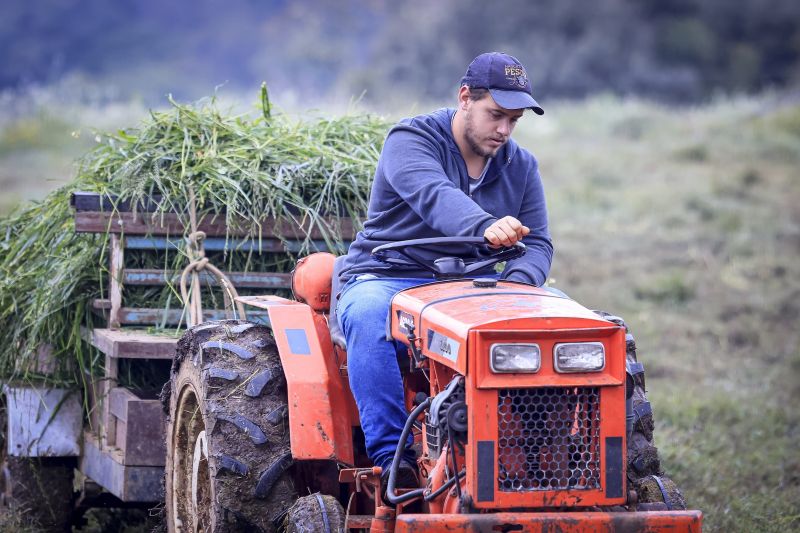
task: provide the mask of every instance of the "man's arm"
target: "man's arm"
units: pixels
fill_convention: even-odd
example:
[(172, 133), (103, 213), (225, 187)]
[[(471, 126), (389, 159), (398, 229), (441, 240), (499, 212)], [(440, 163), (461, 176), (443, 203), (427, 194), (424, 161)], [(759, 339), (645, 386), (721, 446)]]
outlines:
[(544, 284), (547, 279), (552, 261), (553, 253), (553, 247), (548, 226), (547, 213), (544, 192), (538, 168), (534, 163), (531, 175), (527, 181), (519, 216), (519, 222), (530, 230), (521, 240), (527, 247), (527, 253), (522, 257), (508, 262), (501, 277), (513, 281), (520, 281), (540, 286)]
[(496, 218), (485, 211), (462, 191), (445, 173), (442, 163), (437, 156), (438, 148), (432, 140), (423, 132), (409, 128), (397, 128), (386, 138), (381, 157), (381, 164), (388, 183), (392, 188), (427, 225), (446, 236), (483, 236), (486, 229), (495, 222)]

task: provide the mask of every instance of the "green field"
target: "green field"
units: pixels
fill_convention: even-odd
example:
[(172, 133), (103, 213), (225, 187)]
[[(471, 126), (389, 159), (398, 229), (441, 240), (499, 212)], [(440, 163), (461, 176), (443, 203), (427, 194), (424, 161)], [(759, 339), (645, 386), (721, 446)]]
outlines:
[(637, 339), (640, 360), (644, 362), (657, 424), (656, 444), (661, 448), (667, 472), (682, 486), (690, 506), (704, 510), (707, 531), (800, 531), (800, 415), (796, 410), (800, 378), (800, 103), (770, 96), (753, 99), (721, 100), (703, 108), (678, 108), (600, 97), (584, 103), (549, 106), (544, 119), (520, 127), (519, 139), (539, 156), (548, 196), (556, 253), (552, 283), (589, 307), (609, 310), (624, 317)]
[[(544, 117), (524, 117), (514, 136), (538, 156), (548, 198), (556, 256), (550, 282), (590, 308), (607, 310), (624, 317), (635, 335), (657, 421), (656, 439), (667, 471), (683, 489), (690, 506), (705, 511), (705, 531), (800, 531), (800, 415), (796, 409), (800, 391), (800, 107), (798, 99), (766, 94), (755, 98), (721, 99), (701, 108), (682, 108), (601, 96), (582, 102), (550, 103)], [(0, 214), (20, 200), (39, 197), (69, 177), (72, 158), (92, 144), (91, 125), (105, 129), (135, 124), (145, 112), (138, 105), (100, 104), (62, 108), (46, 101), (0, 117)]]

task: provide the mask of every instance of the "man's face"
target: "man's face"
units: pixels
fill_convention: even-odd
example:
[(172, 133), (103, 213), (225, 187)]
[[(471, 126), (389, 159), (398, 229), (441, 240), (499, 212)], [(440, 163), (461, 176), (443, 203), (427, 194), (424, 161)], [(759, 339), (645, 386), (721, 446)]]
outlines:
[(465, 124), (465, 138), (471, 150), (477, 155), (484, 157), (493, 157), (497, 152), (509, 139), (519, 118), (523, 115), (523, 110), (511, 110), (499, 107), (488, 92), (482, 99), (476, 101), (468, 100), (464, 116)]

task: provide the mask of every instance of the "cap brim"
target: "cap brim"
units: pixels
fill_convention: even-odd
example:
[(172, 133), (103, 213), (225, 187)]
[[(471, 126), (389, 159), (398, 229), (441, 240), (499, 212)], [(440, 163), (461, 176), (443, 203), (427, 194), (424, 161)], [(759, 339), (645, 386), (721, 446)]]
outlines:
[(506, 109), (523, 109), (528, 108), (533, 110), (537, 115), (544, 115), (544, 110), (535, 100), (531, 95), (524, 91), (515, 91), (496, 89), (489, 89), (490, 93), (497, 104)]

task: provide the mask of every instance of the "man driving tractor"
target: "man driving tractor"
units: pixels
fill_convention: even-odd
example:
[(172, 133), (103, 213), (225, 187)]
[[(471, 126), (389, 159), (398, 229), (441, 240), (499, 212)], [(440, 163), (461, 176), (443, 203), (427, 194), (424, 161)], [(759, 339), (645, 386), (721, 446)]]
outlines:
[[(401, 376), (396, 355), (408, 349), (385, 335), (385, 323), (391, 299), (398, 291), (432, 281), (432, 274), (413, 265), (385, 264), (370, 253), (380, 245), (404, 240), (433, 237), (483, 237), (490, 248), (509, 247), (520, 241), (527, 247), (525, 255), (507, 262), (499, 278), (539, 286), (546, 282), (553, 254), (542, 182), (535, 157), (512, 140), (511, 134), (526, 108), (541, 116), (544, 112), (533, 96), (526, 70), (515, 57), (492, 51), (477, 56), (469, 66), (459, 88), (456, 109), (443, 109), (401, 121), (388, 133), (376, 170), (365, 226), (353, 242), (341, 268), (337, 315), (348, 346), (349, 381), (356, 401), (370, 459), (384, 470), (384, 484), (407, 417)], [(634, 363), (630, 370), (634, 401), (627, 461), (631, 481), (662, 473), (657, 451), (652, 442), (653, 418), (645, 393), (641, 363)], [(398, 487), (417, 487), (418, 482), (410, 436), (399, 468)], [(474, 258), (475, 248), (460, 250), (464, 259)], [(432, 259), (440, 254), (418, 251), (421, 259)], [(493, 269), (477, 275), (497, 276)], [(560, 290), (546, 288), (550, 292), (566, 297)], [(635, 356), (635, 345), (628, 348)]]
[[(531, 85), (524, 67), (512, 56), (491, 51), (474, 58), (461, 82), (456, 108), (439, 110), (402, 121), (388, 133), (377, 167), (364, 228), (351, 245), (339, 279), (343, 285), (337, 312), (348, 346), (349, 379), (358, 408), (369, 457), (387, 473), (407, 416), (395, 342), (386, 339), (385, 322), (392, 296), (402, 289), (432, 281), (431, 274), (418, 268), (387, 265), (372, 258), (371, 251), (379, 245), (409, 239), (447, 236), (484, 237), (491, 247), (510, 247), (520, 240), (528, 247), (525, 256), (507, 262), (500, 278), (542, 286), (546, 281), (553, 255), (543, 188), (535, 157), (512, 140), (511, 133), (527, 108), (542, 116), (544, 111), (531, 95)], [(417, 486), (413, 452), (407, 451), (406, 462), (400, 464), (399, 486)]]
[[(189, 524), (212, 524), (212, 531), (242, 530), (246, 522), (268, 532), (284, 527), (290, 531), (357, 529), (388, 532), (553, 530), (578, 531), (700, 531), (702, 512), (688, 511), (676, 486), (662, 475), (652, 440), (652, 414), (644, 392), (644, 371), (636, 356), (635, 343), (621, 318), (585, 308), (558, 291), (544, 288), (553, 253), (541, 180), (535, 158), (509, 138), (526, 108), (542, 115), (523, 66), (512, 56), (488, 52), (472, 61), (458, 91), (457, 107), (403, 120), (388, 133), (377, 167), (365, 224), (344, 257), (321, 252), (302, 259), (292, 275), (293, 300), (274, 295), (239, 297), (239, 301), (268, 311), (269, 326), (235, 320), (198, 326), (181, 338), (171, 386), (167, 473), (168, 513), (177, 532)], [(249, 374), (245, 394), (232, 393)]]

